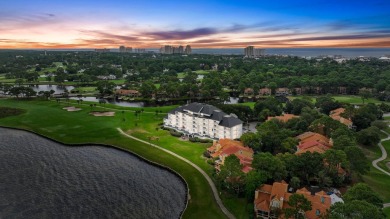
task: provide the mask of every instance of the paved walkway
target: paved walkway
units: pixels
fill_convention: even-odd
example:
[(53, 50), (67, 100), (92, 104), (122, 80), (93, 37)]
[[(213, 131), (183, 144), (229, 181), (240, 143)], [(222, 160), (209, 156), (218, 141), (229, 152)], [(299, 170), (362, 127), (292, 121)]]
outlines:
[(382, 155), (381, 157), (373, 161), (372, 160), (372, 165), (377, 169), (382, 172), (388, 175), (389, 177), (390, 175), (390, 173), (385, 170), (384, 170), (377, 165), (378, 163), (379, 162), (380, 162), (386, 159), (387, 157), (387, 152), (383, 146), (382, 143), (384, 141), (390, 140), (390, 136), (387, 132), (380, 130), (387, 135), (389, 136), (381, 140), (378, 144), (379, 148), (381, 149)]
[(187, 159), (173, 152), (159, 146), (143, 140), (127, 134), (122, 130), (122, 129), (118, 128), (116, 129), (123, 135), (127, 137), (154, 147), (159, 149), (180, 159), (194, 167), (196, 169), (205, 177), (209, 184), (212, 190), (215, 199), (220, 208), (223, 212), (229, 219), (233, 219), (235, 218), (233, 214), (231, 214), (228, 210), (223, 204), (218, 194), (218, 191), (214, 183), (208, 175), (199, 167), (198, 166)]

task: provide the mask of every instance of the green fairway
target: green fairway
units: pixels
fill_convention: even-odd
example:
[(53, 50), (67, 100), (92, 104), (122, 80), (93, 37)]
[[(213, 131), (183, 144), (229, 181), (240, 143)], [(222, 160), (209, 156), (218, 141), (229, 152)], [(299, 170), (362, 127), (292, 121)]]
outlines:
[[(168, 132), (157, 128), (165, 114), (159, 112), (160, 110), (165, 112), (169, 109), (168, 107), (150, 108), (145, 108), (144, 112), (137, 118), (134, 112), (121, 110), (133, 110), (133, 108), (129, 108), (114, 106), (107, 104), (103, 105), (116, 113), (114, 117), (95, 117), (89, 114), (90, 110), (97, 111), (108, 111), (98, 106), (91, 108), (88, 104), (84, 105), (80, 105), (70, 102), (70, 104), (83, 109), (81, 111), (73, 112), (68, 112), (62, 109), (69, 104), (62, 101), (60, 104), (54, 101), (34, 101), (22, 100), (18, 101), (14, 100), (0, 99), (0, 105), (3, 106), (25, 109), (27, 112), (21, 115), (8, 117), (0, 119), (0, 125), (20, 128), (33, 131), (55, 139), (65, 143), (98, 143), (115, 145), (125, 149), (129, 150), (150, 160), (171, 168), (180, 174), (188, 182), (190, 193), (190, 198), (188, 207), (183, 217), (186, 218), (197, 218), (206, 216), (209, 218), (226, 218), (215, 201), (210, 188), (205, 178), (195, 169), (188, 164), (162, 151), (139, 142), (122, 136), (116, 129), (118, 127), (130, 134), (168, 149), (188, 159), (210, 174), (213, 166), (208, 165), (202, 155), (203, 152), (209, 144), (192, 143), (170, 136)], [(154, 113), (158, 109), (158, 114)]]
[(371, 165), (371, 162), (381, 156), (381, 152), (379, 146), (374, 146), (376, 147), (362, 147), (363, 150), (370, 162), (370, 170), (367, 174), (362, 177), (364, 182), (368, 184), (373, 190), (379, 194), (382, 199), (386, 202), (390, 202), (390, 187), (387, 185), (390, 185), (390, 176), (387, 175), (378, 170)]
[[(333, 95), (332, 98), (342, 103), (359, 104), (363, 104), (361, 97), (353, 95)], [(381, 103), (385, 103), (387, 102), (376, 100), (378, 99), (370, 98), (369, 99), (364, 101), (364, 104), (371, 103), (379, 104)], [(308, 97), (312, 98), (312, 102), (315, 103), (315, 99), (319, 96), (289, 96), (288, 98), (291, 100), (298, 98), (301, 98)]]
[(97, 94), (98, 92), (96, 87), (77, 87), (75, 88), (69, 92), (73, 93), (86, 94)]
[(254, 109), (254, 107), (256, 103), (257, 102), (245, 102), (243, 103), (237, 103), (240, 105), (248, 106), (252, 109)]
[(118, 85), (122, 85), (125, 84), (126, 80), (124, 79), (117, 79), (115, 80), (110, 80), (110, 82), (112, 82)]
[(390, 168), (385, 164), (389, 163), (390, 165), (390, 140), (382, 142), (383, 147), (384, 147), (387, 152), (388, 155), (387, 159), (384, 160), (378, 163), (378, 167), (379, 166), (383, 169), (387, 171), (390, 171)]
[(390, 218), (390, 207), (386, 207), (388, 208), (384, 208), (383, 210), (384, 214), (385, 212), (386, 218)]

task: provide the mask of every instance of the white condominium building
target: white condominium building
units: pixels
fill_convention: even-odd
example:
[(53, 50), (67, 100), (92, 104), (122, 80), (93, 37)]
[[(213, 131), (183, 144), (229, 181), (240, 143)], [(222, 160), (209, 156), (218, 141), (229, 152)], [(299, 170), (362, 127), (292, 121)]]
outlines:
[(191, 103), (177, 108), (169, 112), (164, 121), (164, 127), (172, 128), (185, 134), (191, 136), (204, 138), (219, 139), (227, 138), (230, 139), (236, 139), (240, 138), (243, 132), (243, 122), (239, 119), (233, 116), (227, 114), (223, 112), (219, 109), (211, 105), (199, 103)]

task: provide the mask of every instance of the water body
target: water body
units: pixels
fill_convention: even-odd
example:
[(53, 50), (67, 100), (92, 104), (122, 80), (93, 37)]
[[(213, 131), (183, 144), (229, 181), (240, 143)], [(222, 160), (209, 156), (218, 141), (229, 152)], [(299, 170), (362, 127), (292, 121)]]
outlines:
[[(386, 55), (390, 55), (390, 48), (265, 48), (268, 55), (288, 55), (304, 57), (314, 57), (324, 55), (341, 55), (347, 58), (353, 58), (361, 56), (370, 57), (380, 57)], [(192, 51), (195, 54), (214, 54), (237, 55), (244, 55), (244, 48), (222, 48), (218, 49), (202, 48), (193, 48)], [(46, 51), (93, 51), (93, 49), (52, 49)], [(146, 50), (148, 52), (159, 53), (159, 48), (151, 48)], [(119, 52), (118, 48), (114, 48), (110, 50), (113, 52)]]
[(97, 146), (71, 147), (56, 143), (28, 132), (8, 129), (0, 128), (0, 218), (179, 218), (181, 213), (185, 206), (186, 188), (179, 177), (168, 171), (150, 164), (128, 153), (112, 148)]
[[(106, 102), (112, 104), (127, 107), (144, 107), (145, 103), (143, 102), (135, 102), (121, 101), (114, 99), (104, 99)], [(72, 97), (68, 99), (78, 100), (81, 99), (84, 101), (99, 102), (99, 99), (95, 97), (82, 97), (80, 98), (76, 97)]]
[[(337, 55), (341, 55), (347, 58), (353, 58), (361, 56), (370, 57), (380, 57), (386, 55), (390, 55), (390, 48), (277, 48), (271, 49), (273, 48), (267, 49), (266, 47), (265, 52), (268, 55), (287, 55), (303, 57), (329, 56)], [(228, 49), (193, 49), (193, 54), (221, 54), (244, 55), (244, 49), (238, 48), (234, 48)]]
[(68, 86), (50, 85), (32, 85), (33, 90), (37, 92), (42, 91), (47, 91), (54, 90), (55, 92), (55, 94), (60, 94), (65, 92), (65, 87), (69, 92), (76, 87), (72, 86)]

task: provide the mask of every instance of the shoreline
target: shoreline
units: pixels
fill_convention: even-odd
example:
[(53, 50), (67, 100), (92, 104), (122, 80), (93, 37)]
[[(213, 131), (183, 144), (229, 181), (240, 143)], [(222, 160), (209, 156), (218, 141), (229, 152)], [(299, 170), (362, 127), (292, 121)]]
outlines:
[(22, 131), (34, 134), (38, 136), (53, 142), (69, 147), (77, 147), (98, 146), (116, 149), (124, 152), (134, 156), (139, 159), (145, 162), (158, 168), (160, 168), (168, 171), (172, 173), (178, 177), (183, 183), (187, 191), (185, 197), (185, 205), (184, 209), (180, 212), (180, 217), (178, 218), (182, 218), (184, 213), (186, 210), (188, 206), (189, 198), (189, 187), (187, 181), (177, 172), (169, 167), (150, 160), (145, 158), (142, 156), (127, 149), (122, 148), (119, 146), (106, 144), (96, 143), (66, 143), (62, 142), (50, 137), (36, 132), (31, 130), (19, 128), (0, 125), (0, 128), (10, 129), (15, 130)]

